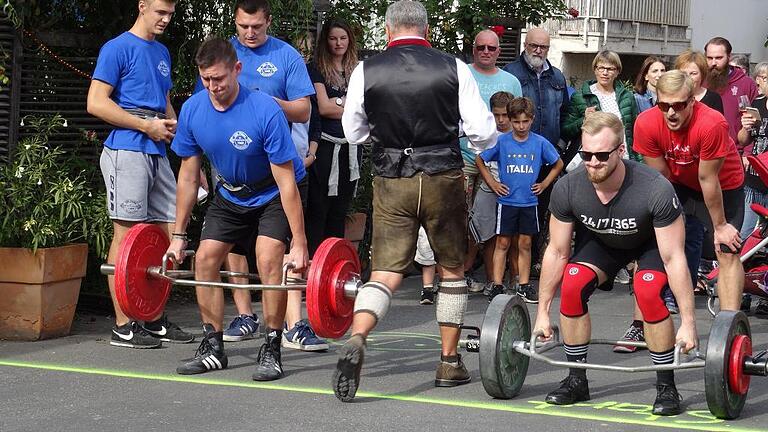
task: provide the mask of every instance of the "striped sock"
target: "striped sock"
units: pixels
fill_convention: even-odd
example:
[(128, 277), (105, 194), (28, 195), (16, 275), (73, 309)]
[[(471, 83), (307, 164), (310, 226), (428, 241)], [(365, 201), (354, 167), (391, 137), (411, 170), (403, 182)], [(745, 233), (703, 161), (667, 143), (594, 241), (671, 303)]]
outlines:
[[(572, 345), (564, 344), (564, 350), (568, 361), (571, 362), (586, 363), (587, 358), (588, 344)], [(586, 378), (586, 369), (569, 368), (569, 374), (572, 376), (576, 376)]]
[[(664, 352), (654, 352), (649, 350), (652, 361), (654, 365), (663, 365), (672, 364), (674, 360), (674, 347)], [(674, 370), (669, 370), (667, 371), (657, 371), (657, 384), (661, 384), (674, 385)]]

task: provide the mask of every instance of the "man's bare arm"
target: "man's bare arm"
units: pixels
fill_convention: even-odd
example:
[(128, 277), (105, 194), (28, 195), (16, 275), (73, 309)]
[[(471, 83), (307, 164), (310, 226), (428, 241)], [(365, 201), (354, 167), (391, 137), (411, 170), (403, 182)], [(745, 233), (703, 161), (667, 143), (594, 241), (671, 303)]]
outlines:
[(304, 97), (289, 101), (284, 100), (274, 97), (275, 101), (279, 104), (289, 122), (296, 123), (304, 123), (310, 120), (311, 106), (309, 96)]
[(665, 159), (662, 157), (654, 157), (644, 156), (643, 158), (645, 163), (649, 166), (660, 172), (665, 178), (669, 178), (671, 174), (669, 168), (666, 163)]
[(142, 119), (130, 114), (119, 106), (111, 99), (111, 95), (114, 89), (111, 85), (95, 79), (91, 81), (87, 101), (87, 112), (95, 116), (108, 123), (120, 128), (136, 130), (145, 134), (154, 141), (161, 141), (170, 142), (173, 138), (176, 125), (175, 114), (174, 119), (158, 120), (152, 120)]

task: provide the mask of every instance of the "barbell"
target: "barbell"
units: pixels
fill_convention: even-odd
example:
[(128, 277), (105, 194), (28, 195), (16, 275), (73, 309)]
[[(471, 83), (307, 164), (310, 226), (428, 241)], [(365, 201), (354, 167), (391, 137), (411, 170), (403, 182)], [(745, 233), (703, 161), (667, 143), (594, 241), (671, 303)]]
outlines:
[[(545, 356), (545, 352), (562, 345), (557, 327), (553, 325), (553, 338), (549, 341), (543, 342), (539, 340), (540, 332), (532, 332), (529, 312), (521, 297), (502, 294), (495, 297), (487, 309), (480, 332), (478, 348), (476, 334), (459, 342), (470, 351), (480, 351), (480, 372), (483, 385), (487, 393), (494, 398), (507, 399), (514, 397), (520, 392), (526, 377), (530, 359), (539, 360), (554, 366), (585, 369), (625, 372), (643, 372), (700, 368), (705, 369), (705, 395), (710, 412), (719, 419), (734, 419), (740, 415), (746, 400), (751, 376), (768, 376), (768, 362), (765, 351), (753, 356), (750, 325), (746, 316), (742, 311), (722, 311), (717, 314), (711, 327), (705, 356), (697, 352), (691, 357), (684, 359), (681, 346), (676, 346), (673, 363), (668, 365), (653, 365), (634, 367), (558, 361)], [(619, 343), (648, 348), (644, 342), (633, 342), (593, 339), (590, 344), (613, 344)], [(476, 327), (467, 329), (477, 331)]]
[[(717, 418), (734, 419), (740, 415), (746, 400), (751, 376), (768, 376), (768, 361), (765, 351), (753, 356), (750, 326), (746, 315), (739, 311), (722, 311), (717, 314), (710, 330), (706, 356), (696, 353), (692, 359), (684, 360), (680, 346), (676, 346), (673, 364), (630, 367), (559, 361), (544, 356), (545, 352), (562, 345), (557, 327), (553, 326), (554, 337), (548, 342), (538, 341), (540, 333), (532, 332), (529, 312), (521, 297), (502, 294), (495, 297), (486, 311), (481, 328), (462, 327), (474, 333), (458, 342), (460, 346), (480, 355), (480, 371), (483, 387), (493, 398), (508, 399), (518, 395), (525, 381), (530, 359), (540, 360), (553, 366), (623, 372), (642, 372), (699, 368), (705, 368), (705, 393), (709, 409)], [(252, 284), (238, 284), (189, 280), (194, 274), (194, 267), (190, 270), (168, 269), (168, 263), (173, 261), (166, 253), (169, 243), (166, 233), (154, 224), (137, 224), (129, 230), (119, 249), (115, 265), (102, 264), (101, 273), (115, 276), (115, 293), (119, 306), (128, 317), (140, 320), (152, 320), (162, 312), (169, 297), (172, 285), (246, 289), (253, 290), (288, 290), (305, 289), (308, 318), (314, 330), (320, 337), (339, 338), (345, 334), (352, 322), (354, 299), (362, 283), (359, 278), (360, 264), (355, 248), (345, 239), (329, 238), (322, 242), (312, 259), (306, 280), (287, 277), (290, 266), (284, 265), (282, 283), (278, 285)], [(257, 280), (258, 275), (221, 271), (221, 277), (246, 277)], [(615, 344), (619, 341), (592, 339), (591, 344)], [(646, 348), (645, 342), (621, 342)], [(191, 251), (184, 251), (189, 257), (195, 254)]]
[[(282, 283), (278, 285), (254, 284), (239, 284), (190, 280), (194, 275), (194, 259), (191, 270), (177, 270), (168, 264), (174, 261), (166, 252), (170, 243), (166, 233), (155, 224), (138, 224), (130, 228), (118, 251), (115, 265), (103, 264), (100, 269), (102, 274), (115, 276), (115, 297), (122, 311), (130, 318), (144, 321), (153, 319), (161, 314), (170, 295), (172, 285), (259, 290), (290, 290), (305, 289), (308, 318), (313, 329), (321, 337), (338, 338), (345, 334), (352, 322), (354, 299), (362, 283), (359, 277), (360, 264), (357, 252), (349, 241), (339, 238), (330, 238), (323, 241), (312, 258), (306, 280), (287, 277), (291, 265), (284, 265)], [(244, 277), (250, 279), (259, 279), (257, 274), (220, 271), (221, 277)], [(185, 256), (194, 256), (194, 251), (185, 251)]]

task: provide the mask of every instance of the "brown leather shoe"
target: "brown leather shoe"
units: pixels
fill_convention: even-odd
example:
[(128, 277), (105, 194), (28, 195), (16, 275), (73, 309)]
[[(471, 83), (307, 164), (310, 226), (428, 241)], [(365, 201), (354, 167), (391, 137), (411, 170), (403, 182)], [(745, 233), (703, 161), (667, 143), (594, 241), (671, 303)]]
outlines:
[(471, 378), (466, 368), (461, 359), (461, 355), (457, 353), (458, 359), (458, 365), (441, 361), (438, 366), (436, 373), (435, 386), (438, 387), (452, 387), (464, 384), (470, 382)]

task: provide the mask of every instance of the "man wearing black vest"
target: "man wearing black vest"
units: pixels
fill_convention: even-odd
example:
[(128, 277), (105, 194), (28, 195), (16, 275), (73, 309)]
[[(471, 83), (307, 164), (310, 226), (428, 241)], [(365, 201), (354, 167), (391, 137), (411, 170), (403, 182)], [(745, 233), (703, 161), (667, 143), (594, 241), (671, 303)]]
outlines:
[(388, 7), (385, 18), (386, 32), (389, 43), (386, 51), (359, 64), (351, 75), (342, 122), (346, 137), (351, 144), (360, 144), (371, 138), (374, 176), (373, 210), (372, 273), (370, 281), (362, 286), (356, 297), (350, 338), (339, 351), (339, 358), (332, 382), (335, 396), (345, 402), (353, 399), (358, 389), (367, 336), (389, 309), (392, 294), (398, 287), (414, 255), (419, 225), (424, 227), (438, 263), (441, 278), (436, 309), (442, 341), (442, 353), (435, 380), (435, 386), (450, 387), (469, 382), (470, 377), (456, 350), (467, 302), (467, 288), (463, 272), (463, 261), (466, 248), (467, 207), (464, 198), (463, 162), (458, 141), (461, 126), (472, 144), (481, 149), (496, 142), (496, 129), (494, 119), (480, 96), (476, 83), (467, 65), (449, 55), (432, 48), (427, 40), (427, 12), (421, 3), (411, 0), (399, 0)]

